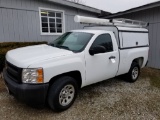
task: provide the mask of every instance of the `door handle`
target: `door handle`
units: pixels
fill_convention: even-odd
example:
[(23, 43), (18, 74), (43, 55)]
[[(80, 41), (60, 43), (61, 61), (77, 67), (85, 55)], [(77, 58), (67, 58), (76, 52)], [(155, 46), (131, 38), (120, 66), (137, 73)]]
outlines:
[(117, 57), (113, 56), (110, 56), (109, 59), (115, 59)]

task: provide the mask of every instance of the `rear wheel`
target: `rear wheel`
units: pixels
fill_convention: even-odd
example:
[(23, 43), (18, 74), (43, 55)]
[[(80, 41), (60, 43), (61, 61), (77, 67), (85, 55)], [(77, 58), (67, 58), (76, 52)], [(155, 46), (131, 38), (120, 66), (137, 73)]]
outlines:
[(140, 68), (138, 63), (134, 62), (133, 62), (129, 71), (126, 76), (126, 80), (129, 82), (135, 82), (138, 78), (140, 74)]
[(65, 76), (63, 77), (62, 77), (58, 79), (51, 85), (48, 95), (48, 103), (51, 108), (52, 109), (56, 111), (63, 111), (69, 108), (74, 102), (77, 95), (78, 90), (78, 86), (75, 79), (71, 77)]

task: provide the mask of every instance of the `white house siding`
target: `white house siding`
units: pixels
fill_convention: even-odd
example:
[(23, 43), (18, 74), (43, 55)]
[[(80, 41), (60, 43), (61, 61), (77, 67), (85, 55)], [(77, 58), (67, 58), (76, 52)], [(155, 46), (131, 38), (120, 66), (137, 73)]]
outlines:
[(57, 38), (59, 36), (55, 35), (41, 35), (40, 28), (39, 8), (39, 7), (52, 9), (63, 10), (65, 13), (65, 31), (69, 31), (73, 29), (79, 29), (83, 28), (83, 25), (79, 24), (74, 22), (74, 16), (78, 14), (81, 15), (96, 17), (98, 16), (97, 13), (94, 13), (90, 12), (81, 10), (76, 8), (68, 7), (64, 5), (60, 5), (52, 2), (48, 2), (43, 0), (0, 0), (0, 42), (22, 42), (41, 41), (51, 41)]

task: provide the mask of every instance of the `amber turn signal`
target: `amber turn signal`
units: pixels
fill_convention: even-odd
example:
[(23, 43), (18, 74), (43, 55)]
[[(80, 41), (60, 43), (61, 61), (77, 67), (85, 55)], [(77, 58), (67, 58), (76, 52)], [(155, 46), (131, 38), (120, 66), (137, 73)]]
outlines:
[(43, 77), (43, 69), (38, 69), (37, 72), (38, 76), (37, 77), (37, 83), (43, 83), (44, 82)]

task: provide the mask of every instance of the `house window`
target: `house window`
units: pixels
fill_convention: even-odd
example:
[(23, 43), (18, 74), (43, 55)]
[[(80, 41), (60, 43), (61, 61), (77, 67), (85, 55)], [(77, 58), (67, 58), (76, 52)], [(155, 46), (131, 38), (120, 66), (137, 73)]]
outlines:
[(45, 34), (43, 35), (47, 34), (46, 35), (62, 34), (64, 31), (64, 25), (63, 21), (64, 15), (63, 11), (54, 10), (40, 9), (40, 13), (41, 27), (41, 31), (42, 35)]

